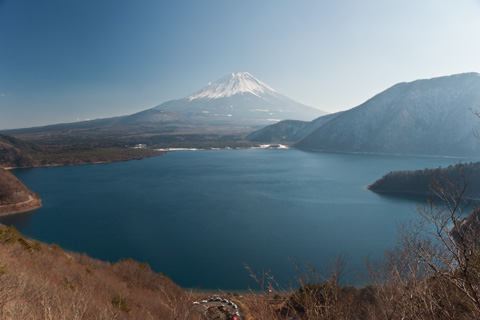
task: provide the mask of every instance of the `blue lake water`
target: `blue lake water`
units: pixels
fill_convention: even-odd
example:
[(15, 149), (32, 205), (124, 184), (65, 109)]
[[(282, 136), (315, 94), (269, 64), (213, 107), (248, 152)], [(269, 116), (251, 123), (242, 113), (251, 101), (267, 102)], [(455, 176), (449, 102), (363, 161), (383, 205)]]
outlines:
[[(349, 255), (349, 268), (361, 270), (366, 256), (379, 257), (387, 247), (395, 242), (397, 233), (396, 224), (417, 218), (414, 208), (422, 203), (419, 199), (384, 196), (367, 191), (364, 187), (392, 170), (417, 169), (450, 165), (459, 162), (455, 159), (419, 157), (312, 153), (295, 150), (269, 150), (248, 149), (242, 150), (196, 151), (173, 152), (163, 156), (136, 161), (81, 166), (20, 169), (13, 171), (28, 187), (40, 194), (44, 206), (37, 211), (0, 218), (0, 223), (14, 225), (25, 235), (46, 242), (54, 242), (66, 249), (85, 253), (110, 262), (126, 257), (149, 262), (154, 270), (168, 275), (181, 286), (209, 289), (218, 288), (229, 290), (258, 289), (243, 266), (246, 262), (256, 271), (269, 270), (281, 282), (293, 280), (296, 272), (290, 260), (316, 265), (320, 269), (342, 251)], [(352, 272), (345, 280), (353, 284), (356, 279)]]

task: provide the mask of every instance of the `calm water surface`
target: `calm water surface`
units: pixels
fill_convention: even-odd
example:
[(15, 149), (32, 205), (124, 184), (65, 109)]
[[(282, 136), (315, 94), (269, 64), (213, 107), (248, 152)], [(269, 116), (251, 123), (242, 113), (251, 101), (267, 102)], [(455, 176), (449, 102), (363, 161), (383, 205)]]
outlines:
[[(169, 275), (175, 282), (184, 287), (219, 288), (230, 290), (257, 289), (244, 268), (244, 263), (248, 263), (255, 271), (269, 270), (281, 281), (293, 280), (295, 271), (290, 260), (322, 266), (341, 252), (346, 252), (349, 257), (349, 267), (361, 270), (366, 255), (377, 257), (396, 239), (396, 223), (417, 218), (414, 208), (420, 204), (420, 200), (382, 196), (369, 191), (364, 188), (389, 171), (444, 166), (458, 162), (453, 159), (439, 158), (311, 153), (294, 150), (268, 150), (248, 149), (238, 150), (174, 152), (164, 156), (136, 161), (82, 166), (21, 169), (12, 172), (29, 187), (41, 195), (44, 206), (35, 212), (0, 218), (0, 223), (15, 225), (25, 235), (46, 242), (54, 242), (67, 249), (87, 253), (94, 257), (111, 261), (126, 257), (149, 262), (154, 270)], [(346, 280), (353, 284), (355, 277), (352, 273)]]

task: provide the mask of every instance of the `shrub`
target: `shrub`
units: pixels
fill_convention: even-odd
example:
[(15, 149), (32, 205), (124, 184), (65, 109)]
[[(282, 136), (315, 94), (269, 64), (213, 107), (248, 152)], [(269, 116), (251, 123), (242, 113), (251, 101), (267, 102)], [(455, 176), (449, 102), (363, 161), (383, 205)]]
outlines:
[(122, 311), (126, 313), (129, 313), (131, 310), (128, 306), (126, 302), (126, 299), (121, 297), (121, 296), (117, 294), (112, 297), (111, 302), (113, 305), (117, 307)]

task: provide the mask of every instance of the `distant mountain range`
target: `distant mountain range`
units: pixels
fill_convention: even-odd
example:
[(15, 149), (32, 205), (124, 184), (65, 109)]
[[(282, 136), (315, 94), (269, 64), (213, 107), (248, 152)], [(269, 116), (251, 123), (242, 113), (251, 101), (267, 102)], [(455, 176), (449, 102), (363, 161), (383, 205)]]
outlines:
[(233, 73), (182, 99), (169, 101), (155, 107), (131, 115), (71, 123), (58, 124), (32, 128), (8, 130), (2, 132), (15, 135), (30, 134), (45, 132), (60, 134), (80, 134), (88, 136), (99, 133), (107, 135), (113, 132), (133, 133), (137, 134), (150, 133), (170, 134), (175, 133), (216, 133), (247, 132), (278, 121), (287, 119), (312, 120), (326, 112), (306, 106), (286, 97), (246, 72)]
[(480, 73), (467, 73), (449, 76), (397, 84), (375, 96), (359, 106), (344, 112), (321, 117), (309, 123), (293, 122), (280, 122), (253, 133), (246, 138), (252, 141), (268, 142), (269, 138), (273, 142), (287, 141), (295, 142), (295, 148), (312, 151), (373, 153), (444, 156), (480, 156), (480, 141), (474, 134), (480, 127), (480, 120), (471, 110), (480, 110)]
[[(142, 143), (148, 138), (150, 144), (173, 145), (180, 142), (228, 140), (239, 141), (244, 137), (244, 133), (259, 128), (263, 128), (248, 135), (247, 139), (256, 142), (291, 143), (298, 149), (314, 151), (419, 155), (468, 157), (480, 155), (480, 140), (473, 134), (480, 126), (480, 120), (471, 110), (480, 110), (480, 73), (468, 73), (397, 84), (373, 97), (361, 105), (346, 111), (325, 115), (323, 111), (300, 104), (280, 94), (248, 73), (233, 73), (207, 86), (201, 90), (182, 99), (169, 101), (153, 108), (132, 115), (66, 124), (62, 124), (33, 128), (10, 130), (4, 132), (26, 140), (54, 144), (60, 139), (65, 142), (72, 141), (83, 144), (97, 141), (100, 146), (106, 139), (119, 146), (123, 143)], [(208, 139), (204, 139), (203, 135), (209, 135)]]

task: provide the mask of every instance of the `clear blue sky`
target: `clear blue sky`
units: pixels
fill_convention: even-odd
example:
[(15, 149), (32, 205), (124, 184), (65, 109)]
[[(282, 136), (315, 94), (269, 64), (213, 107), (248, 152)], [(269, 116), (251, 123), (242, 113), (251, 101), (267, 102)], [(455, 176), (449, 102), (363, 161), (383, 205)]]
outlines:
[(149, 108), (168, 100), (181, 98), (232, 72), (246, 71), (292, 99), (330, 112), (352, 108), (395, 83), (465, 72), (480, 72), (480, 0), (406, 0), (402, 1), (344, 0), (92, 0), (0, 0), (0, 129), (24, 127), (129, 114)]

